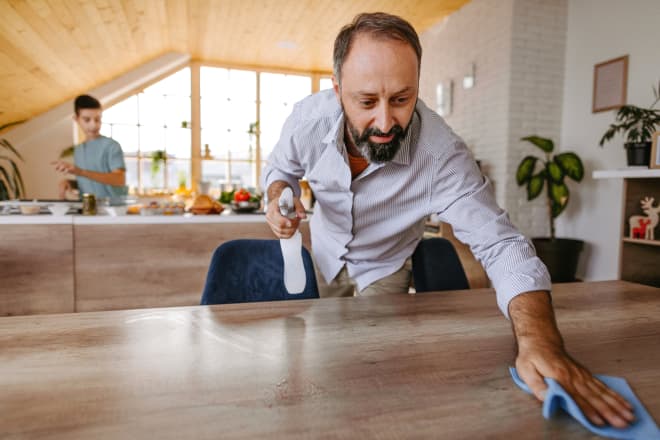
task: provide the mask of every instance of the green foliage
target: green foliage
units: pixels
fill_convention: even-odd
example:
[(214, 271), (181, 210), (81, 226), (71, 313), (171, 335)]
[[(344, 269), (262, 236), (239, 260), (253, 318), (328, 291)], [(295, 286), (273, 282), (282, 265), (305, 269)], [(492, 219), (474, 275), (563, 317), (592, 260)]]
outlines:
[[(0, 200), (14, 199), (18, 199), (25, 194), (25, 190), (23, 180), (16, 160), (24, 161), (22, 157), (6, 138), (0, 138)], [(17, 124), (24, 121), (17, 121), (0, 126), (0, 131)]]
[(610, 141), (618, 132), (623, 132), (628, 143), (650, 142), (653, 134), (660, 125), (660, 109), (654, 109), (655, 105), (660, 101), (660, 80), (657, 87), (652, 87), (655, 100), (648, 109), (630, 105), (622, 106), (617, 112), (614, 124), (611, 124), (601, 139), (599, 144), (602, 148), (605, 142)]
[(167, 159), (167, 153), (163, 150), (157, 150), (151, 153), (151, 170), (153, 177), (159, 173), (162, 164), (166, 163)]
[(60, 153), (60, 154), (59, 158), (62, 159), (69, 157), (73, 157), (74, 155), (75, 145), (71, 145), (71, 146), (64, 148)]
[[(579, 183), (584, 176), (584, 166), (578, 155), (572, 152), (566, 152), (555, 155), (550, 154), (554, 151), (554, 144), (552, 140), (535, 136), (529, 136), (521, 139), (521, 140), (530, 142), (545, 153), (545, 159), (532, 156), (525, 156), (518, 166), (516, 173), (516, 181), (519, 186), (526, 186), (528, 200), (532, 200), (538, 197), (545, 187), (547, 200), (551, 234), (551, 238), (555, 237), (554, 219), (564, 211), (570, 199), (570, 191), (564, 181), (567, 177)], [(538, 162), (542, 165), (541, 169), (535, 173)]]

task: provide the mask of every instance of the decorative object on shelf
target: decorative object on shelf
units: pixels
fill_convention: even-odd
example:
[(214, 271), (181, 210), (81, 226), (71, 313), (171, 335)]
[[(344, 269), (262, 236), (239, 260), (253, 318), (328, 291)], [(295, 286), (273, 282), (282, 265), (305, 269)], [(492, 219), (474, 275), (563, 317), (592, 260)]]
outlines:
[[(581, 181), (584, 175), (584, 166), (579, 156), (572, 152), (565, 152), (553, 155), (554, 143), (551, 139), (544, 138), (537, 136), (530, 136), (520, 139), (529, 142), (545, 152), (545, 160), (532, 156), (526, 156), (520, 163), (516, 172), (516, 180), (519, 186), (526, 185), (528, 201), (539, 197), (545, 186), (550, 233), (550, 238), (532, 238), (533, 242), (539, 257), (548, 268), (553, 282), (565, 282), (574, 281), (579, 255), (584, 245), (583, 241), (563, 238), (556, 238), (554, 220), (565, 210), (570, 198), (570, 192), (564, 180), (565, 176), (577, 182)], [(541, 170), (535, 173), (537, 162), (542, 165)]]
[(615, 109), (625, 105), (626, 103), (628, 64), (628, 55), (620, 57), (599, 63), (594, 66), (594, 77), (592, 107), (592, 113)]
[(439, 83), (436, 88), (436, 111), (440, 116), (445, 117), (449, 116), (452, 111), (453, 89), (453, 80), (447, 80)]
[(608, 129), (600, 140), (599, 145), (602, 147), (605, 142), (611, 140), (617, 132), (622, 132), (626, 137), (626, 142), (624, 145), (627, 151), (627, 160), (629, 166), (648, 166), (650, 161), (651, 142), (653, 134), (660, 125), (660, 109), (654, 109), (655, 105), (660, 101), (660, 80), (657, 87), (652, 87), (655, 100), (648, 109), (630, 105), (625, 105), (620, 107), (616, 115), (615, 123), (610, 125)]
[[(660, 167), (660, 131), (656, 131), (652, 136), (652, 146), (649, 166), (650, 168), (659, 169)], [(660, 89), (660, 84), (659, 87)]]
[(640, 201), (642, 209), (646, 216), (638, 215), (632, 215), (629, 219), (630, 238), (637, 239), (654, 240), (654, 230), (658, 223), (660, 211), (660, 204), (654, 208), (654, 197), (646, 197)]
[[(16, 161), (13, 157), (21, 161), (25, 161), (22, 157), (7, 139), (0, 137), (0, 200), (19, 199), (25, 194), (25, 189), (21, 174)], [(22, 123), (23, 121), (17, 121), (0, 126), (0, 132), (9, 127)]]
[(463, 89), (470, 89), (474, 87), (475, 86), (476, 78), (476, 65), (475, 63), (471, 63), (468, 70), (464, 76), (462, 80), (462, 83)]
[(205, 144), (204, 147), (204, 154), (203, 159), (208, 160), (213, 159), (212, 154), (211, 156), (209, 144)]

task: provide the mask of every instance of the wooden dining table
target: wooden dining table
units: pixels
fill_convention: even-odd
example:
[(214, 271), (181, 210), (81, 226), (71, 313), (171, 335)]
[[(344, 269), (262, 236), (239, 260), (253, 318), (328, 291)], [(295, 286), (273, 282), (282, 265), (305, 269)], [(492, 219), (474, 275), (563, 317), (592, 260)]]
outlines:
[[(399, 295), (43, 315), (0, 318), (0, 438), (107, 439), (289, 439), (417, 438), (478, 439), (595, 438), (584, 428), (563, 413), (547, 421), (542, 416), (540, 403), (516, 387), (507, 372), (515, 357), (515, 345), (510, 324), (498, 310), (493, 289)], [(624, 377), (655, 420), (660, 421), (660, 289), (621, 281), (558, 284), (553, 287), (553, 304), (569, 352), (595, 373)]]

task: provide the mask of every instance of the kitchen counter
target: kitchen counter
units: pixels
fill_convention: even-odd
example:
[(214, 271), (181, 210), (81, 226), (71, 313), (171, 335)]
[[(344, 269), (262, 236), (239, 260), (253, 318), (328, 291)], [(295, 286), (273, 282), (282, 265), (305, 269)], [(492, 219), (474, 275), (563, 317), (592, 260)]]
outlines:
[[(46, 214), (34, 215), (0, 215), (0, 280), (0, 316), (159, 307), (194, 305), (199, 303), (211, 257), (215, 249), (224, 242), (235, 239), (275, 239), (263, 214), (242, 214), (224, 213), (220, 215), (193, 216), (189, 215), (169, 216), (165, 215), (87, 216), (76, 215), (56, 216)], [(301, 224), (304, 245), (311, 250), (308, 221)]]
[(198, 224), (231, 223), (239, 222), (246, 223), (266, 223), (265, 214), (236, 214), (229, 212), (218, 215), (194, 215), (190, 214), (180, 215), (126, 215), (118, 216), (98, 215), (94, 216), (72, 215), (56, 216), (48, 214), (32, 215), (0, 215), (0, 225), (55, 224), (70, 224), (83, 225), (87, 224), (106, 225), (137, 224)]

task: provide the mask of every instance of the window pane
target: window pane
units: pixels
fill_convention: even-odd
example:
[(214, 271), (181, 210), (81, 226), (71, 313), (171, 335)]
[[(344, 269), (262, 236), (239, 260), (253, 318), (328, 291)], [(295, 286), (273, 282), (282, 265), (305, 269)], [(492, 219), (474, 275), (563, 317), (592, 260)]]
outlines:
[(190, 96), (191, 79), (190, 78), (190, 68), (186, 67), (145, 89), (144, 88), (144, 93), (160, 95), (169, 95)]
[(168, 188), (178, 188), (182, 184), (189, 187), (191, 182), (190, 173), (190, 160), (181, 160), (169, 159), (168, 162)]
[(252, 163), (240, 162), (232, 162), (232, 168), (231, 172), (232, 176), (232, 181), (238, 182), (239, 186), (246, 188), (249, 190), (254, 190), (253, 179), (254, 173), (253, 175)]
[(152, 95), (142, 93), (138, 95), (139, 103), (139, 123), (143, 126), (154, 126), (163, 127), (165, 124), (164, 110), (166, 106), (165, 96), (161, 95)]
[(144, 158), (139, 162), (141, 163), (140, 167), (142, 172), (142, 190), (153, 189), (159, 189), (163, 188), (164, 180), (164, 168), (161, 163), (159, 168), (155, 173), (152, 169), (152, 160), (149, 158)]
[(165, 141), (165, 129), (161, 127), (157, 127), (141, 126), (139, 131), (140, 137), (140, 150), (144, 155), (159, 150), (165, 150), (166, 146)]
[(320, 90), (332, 89), (333, 87), (332, 79), (330, 78), (321, 78), (320, 81)]
[(111, 124), (123, 123), (126, 124), (137, 124), (138, 118), (138, 105), (137, 96), (134, 95), (110, 107), (103, 112), (103, 122)]
[(211, 187), (219, 187), (224, 186), (226, 182), (227, 168), (227, 163), (223, 161), (209, 161), (207, 160), (202, 162), (202, 181), (207, 181), (211, 182)]
[(202, 129), (201, 135), (202, 151), (203, 156), (205, 149), (205, 145), (209, 145), (209, 148), (212, 158), (219, 159), (226, 158), (229, 150), (229, 146), (226, 140), (226, 130), (214, 128), (207, 129)]
[(126, 171), (126, 184), (128, 187), (130, 193), (135, 193), (138, 188), (138, 177), (137, 158), (133, 157), (125, 157)]
[(227, 158), (229, 151), (232, 159), (248, 159), (253, 157), (254, 153), (248, 132), (250, 125), (256, 121), (256, 72), (208, 67), (202, 67), (200, 72), (201, 80), (201, 90), (202, 152), (204, 152), (204, 146), (208, 143), (211, 154), (214, 158)]
[(167, 95), (165, 99), (165, 123), (168, 128), (182, 128), (184, 122), (187, 123), (191, 120), (191, 100), (189, 96), (171, 96)]
[(121, 146), (124, 154), (131, 153), (137, 153), (139, 150), (138, 127), (135, 125), (112, 125), (111, 130), (113, 139), (117, 141)]
[(311, 78), (307, 76), (275, 74), (271, 73), (261, 73), (261, 96), (260, 141), (262, 157), (267, 158), (279, 137), (284, 122), (291, 112), (294, 104), (311, 93)]
[(177, 128), (167, 128), (166, 131), (165, 147), (168, 155), (178, 158), (191, 158), (191, 134), (189, 129)]

